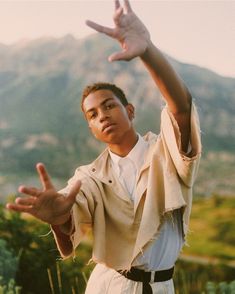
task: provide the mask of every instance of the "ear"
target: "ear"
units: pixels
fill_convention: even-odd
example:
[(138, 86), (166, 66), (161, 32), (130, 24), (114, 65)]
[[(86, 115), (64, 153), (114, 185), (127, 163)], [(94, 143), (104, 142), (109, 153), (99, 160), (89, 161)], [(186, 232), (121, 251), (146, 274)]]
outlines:
[(135, 109), (133, 105), (129, 103), (126, 107), (127, 112), (128, 116), (131, 121), (134, 119), (135, 113)]

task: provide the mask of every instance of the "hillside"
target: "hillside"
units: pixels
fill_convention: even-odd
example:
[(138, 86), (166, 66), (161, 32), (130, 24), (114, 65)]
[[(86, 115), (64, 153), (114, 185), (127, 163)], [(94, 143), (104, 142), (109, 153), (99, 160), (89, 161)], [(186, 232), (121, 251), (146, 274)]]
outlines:
[[(88, 38), (78, 40), (69, 35), (59, 39), (49, 38), (42, 38), (26, 43), (20, 43), (10, 46), (0, 45), (0, 182), (2, 194), (6, 184), (9, 180), (8, 176), (13, 174), (28, 175), (34, 172), (34, 164), (39, 161), (45, 162), (52, 174), (56, 177), (66, 178), (71, 175), (76, 166), (87, 162), (95, 157), (103, 147), (91, 137), (80, 109), (80, 100), (81, 92), (84, 86), (96, 81), (103, 81), (114, 82), (124, 89), (130, 100), (137, 107), (136, 124), (137, 128), (142, 135), (148, 130), (159, 131), (159, 114), (163, 103), (153, 83), (139, 61), (135, 59), (129, 63), (119, 62), (110, 64), (107, 59), (110, 53), (118, 49), (110, 40), (102, 36), (94, 35)], [(168, 57), (189, 88), (199, 109), (201, 124), (203, 144), (203, 157), (197, 187), (197, 194), (208, 195), (212, 193), (234, 194), (235, 186), (233, 182), (235, 174), (234, 168), (235, 158), (235, 114), (235, 79), (220, 76), (207, 69), (188, 64), (184, 64)]]

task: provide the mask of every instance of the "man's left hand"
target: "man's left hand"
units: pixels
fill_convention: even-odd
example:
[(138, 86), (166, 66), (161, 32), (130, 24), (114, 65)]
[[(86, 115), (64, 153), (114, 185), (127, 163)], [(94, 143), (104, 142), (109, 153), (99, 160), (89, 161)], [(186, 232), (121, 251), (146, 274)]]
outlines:
[(132, 10), (132, 9), (128, 0), (124, 0), (123, 8), (120, 4), (120, 0), (115, 0), (115, 11), (113, 19), (115, 26), (114, 28), (109, 28), (98, 24), (90, 20), (86, 21), (87, 25), (97, 31), (105, 34), (119, 41), (123, 50), (120, 52), (116, 52), (109, 56), (109, 61), (124, 60), (128, 61), (138, 56), (141, 56), (146, 50), (150, 42), (150, 34), (145, 26)]

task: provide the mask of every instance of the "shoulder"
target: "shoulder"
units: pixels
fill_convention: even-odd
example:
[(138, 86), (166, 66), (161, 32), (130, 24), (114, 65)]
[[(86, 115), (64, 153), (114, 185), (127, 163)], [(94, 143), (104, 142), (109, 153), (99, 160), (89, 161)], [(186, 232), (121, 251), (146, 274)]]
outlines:
[(153, 143), (157, 142), (158, 138), (159, 140), (160, 135), (154, 133), (150, 131), (146, 133), (143, 137), (144, 140), (150, 144)]
[(93, 174), (95, 170), (99, 170), (103, 169), (108, 160), (109, 156), (109, 153), (107, 147), (95, 160), (88, 164), (84, 165), (78, 167), (76, 171), (87, 175), (91, 175)]
[(110, 168), (109, 170), (110, 157), (108, 149), (106, 148), (94, 161), (89, 164), (80, 166), (76, 169), (74, 176), (76, 178), (81, 180), (82, 182), (92, 186), (93, 182), (99, 185), (102, 183), (106, 183), (109, 176), (109, 174)]

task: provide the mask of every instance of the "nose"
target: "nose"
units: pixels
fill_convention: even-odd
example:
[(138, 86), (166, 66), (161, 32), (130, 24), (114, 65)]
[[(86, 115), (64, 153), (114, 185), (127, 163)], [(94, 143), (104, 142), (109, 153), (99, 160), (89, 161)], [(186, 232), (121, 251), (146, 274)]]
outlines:
[(108, 113), (104, 110), (100, 110), (99, 115), (99, 121), (101, 122), (105, 121), (108, 117), (109, 119), (109, 117)]

